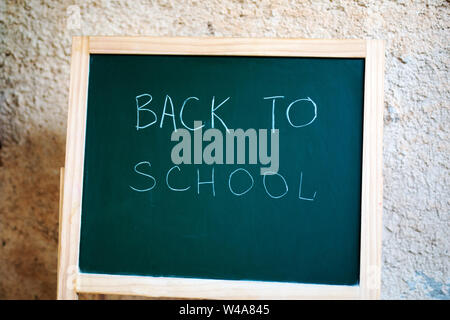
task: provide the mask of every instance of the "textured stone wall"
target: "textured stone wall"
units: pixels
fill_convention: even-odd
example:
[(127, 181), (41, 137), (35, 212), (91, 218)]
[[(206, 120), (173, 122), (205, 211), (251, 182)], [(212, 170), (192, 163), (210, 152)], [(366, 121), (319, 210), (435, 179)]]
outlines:
[(450, 5), (448, 1), (371, 1), (367, 0), (351, 1), (233, 1), (229, 0), (191, 1), (176, 0), (140, 1), (18, 1), (0, 0), (0, 241), (0, 298), (36, 299), (55, 298), (57, 261), (59, 179), (59, 168), (64, 165), (71, 39), (72, 35), (123, 35), (336, 38), (371, 38), (387, 40), (385, 88), (384, 150), (384, 188), (382, 298), (450, 299), (449, 248), (450, 198), (449, 73)]

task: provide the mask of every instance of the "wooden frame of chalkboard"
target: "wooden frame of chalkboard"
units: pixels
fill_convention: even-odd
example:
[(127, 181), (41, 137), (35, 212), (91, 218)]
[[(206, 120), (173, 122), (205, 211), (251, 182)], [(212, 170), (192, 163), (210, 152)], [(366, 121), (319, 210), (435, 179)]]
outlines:
[[(72, 47), (70, 87), (65, 166), (61, 171), (60, 219), (58, 263), (58, 282), (57, 299), (78, 299), (78, 292), (167, 297), (228, 299), (299, 299), (303, 298), (332, 299), (377, 299), (380, 294), (382, 190), (382, 157), (384, 46), (384, 42), (379, 40), (324, 40), (203, 38), (112, 37), (74, 37)], [(360, 280), (357, 286), (303, 284), (259, 281), (246, 281), (114, 275), (81, 273), (78, 268), (79, 254), (84, 155), (89, 64), (90, 54), (176, 55), (299, 57), (365, 58), (362, 180), (361, 205)]]

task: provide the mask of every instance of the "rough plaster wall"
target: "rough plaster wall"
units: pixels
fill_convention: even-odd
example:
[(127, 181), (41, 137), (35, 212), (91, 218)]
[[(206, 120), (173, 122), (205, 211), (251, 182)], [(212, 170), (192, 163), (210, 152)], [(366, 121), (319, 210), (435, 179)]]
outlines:
[[(384, 137), (384, 188), (382, 298), (450, 299), (449, 248), (450, 179), (449, 174), (450, 153), (449, 138), (449, 73), (450, 5), (448, 1), (234, 1), (226, 0), (204, 1), (39, 1), (0, 1), (0, 84), (0, 298), (55, 298), (56, 282), (58, 225), (59, 168), (64, 165), (71, 39), (72, 35), (123, 35), (337, 38), (374, 38), (387, 40), (386, 61)], [(83, 298), (99, 298), (87, 295)]]

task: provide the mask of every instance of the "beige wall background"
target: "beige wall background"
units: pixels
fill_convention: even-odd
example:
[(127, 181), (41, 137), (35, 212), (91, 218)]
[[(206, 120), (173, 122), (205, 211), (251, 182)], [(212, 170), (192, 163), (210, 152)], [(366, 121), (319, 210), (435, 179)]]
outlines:
[(449, 73), (450, 1), (363, 1), (291, 1), (283, 0), (265, 1), (197, 0), (117, 1), (11, 1), (0, 0), (0, 239), (0, 299), (53, 299), (56, 295), (58, 224), (59, 168), (64, 165), (70, 62), (71, 39), (72, 35), (141, 35), (166, 36), (270, 37), (386, 39), (385, 109), (384, 128), (384, 185), (382, 299), (450, 299), (449, 247), (450, 197)]

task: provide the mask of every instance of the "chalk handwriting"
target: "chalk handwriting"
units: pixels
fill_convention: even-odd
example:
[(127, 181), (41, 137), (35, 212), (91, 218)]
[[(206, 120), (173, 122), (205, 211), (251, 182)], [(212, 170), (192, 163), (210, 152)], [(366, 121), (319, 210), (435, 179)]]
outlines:
[[(147, 92), (135, 96), (136, 106), (136, 131), (140, 132), (151, 127), (158, 122), (157, 109), (161, 110), (159, 124), (160, 129), (168, 125), (173, 127), (170, 140), (177, 143), (173, 146), (170, 154), (173, 165), (165, 172), (165, 185), (168, 190), (175, 192), (189, 192), (192, 184), (180, 183), (173, 179), (185, 172), (179, 165), (197, 165), (206, 164), (207, 166), (195, 169), (197, 178), (195, 182), (197, 195), (208, 193), (214, 197), (216, 196), (215, 165), (228, 165), (239, 164), (260, 165), (261, 182), (266, 195), (271, 199), (280, 199), (286, 196), (290, 190), (285, 178), (279, 171), (279, 147), (280, 133), (278, 127), (281, 120), (276, 118), (277, 110), (284, 109), (285, 113), (285, 120), (293, 130), (299, 129), (313, 124), (317, 118), (318, 112), (318, 105), (309, 97), (301, 97), (286, 101), (285, 95), (269, 95), (261, 98), (271, 102), (271, 107), (267, 117), (271, 120), (266, 123), (270, 129), (270, 142), (266, 128), (255, 129), (251, 128), (244, 130), (240, 128), (233, 129), (227, 116), (227, 110), (226, 106), (230, 107), (231, 96), (216, 99), (215, 95), (210, 95), (210, 128), (206, 128), (202, 121), (194, 121), (193, 125), (186, 123), (184, 117), (186, 112), (191, 112), (195, 109), (206, 107), (205, 102), (195, 96), (188, 96), (182, 100), (181, 106), (177, 114), (177, 105), (169, 94), (164, 95), (164, 104), (158, 107), (154, 102), (153, 96)], [(228, 192), (237, 197), (244, 196), (253, 190), (256, 181), (249, 170), (240, 167), (228, 173)], [(148, 161), (140, 161), (133, 168), (134, 173), (141, 177), (138, 185), (129, 185), (130, 190), (141, 193), (149, 192), (156, 188), (157, 184), (156, 178), (150, 174), (152, 164)], [(312, 202), (316, 200), (317, 191), (305, 196), (303, 189), (303, 171), (300, 171), (297, 199)], [(304, 110), (309, 107), (308, 113), (302, 112), (302, 118), (294, 120), (296, 110)], [(273, 184), (282, 185), (282, 190), (275, 190)], [(182, 126), (177, 127), (177, 115)], [(226, 130), (219, 130), (218, 124)], [(240, 186), (236, 181), (244, 181)], [(206, 170), (210, 170), (211, 178)], [(211, 186), (208, 192), (206, 186)]]

